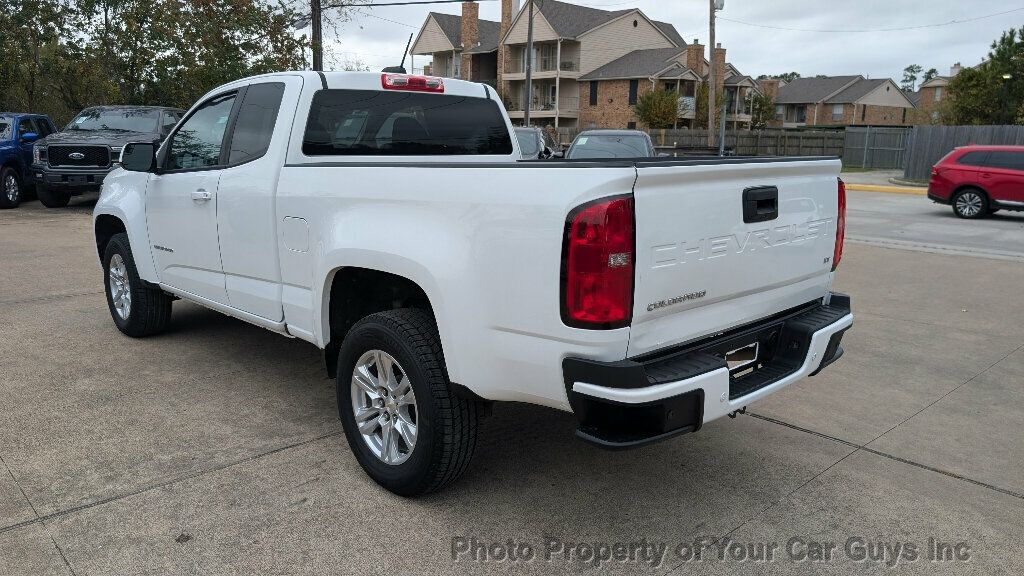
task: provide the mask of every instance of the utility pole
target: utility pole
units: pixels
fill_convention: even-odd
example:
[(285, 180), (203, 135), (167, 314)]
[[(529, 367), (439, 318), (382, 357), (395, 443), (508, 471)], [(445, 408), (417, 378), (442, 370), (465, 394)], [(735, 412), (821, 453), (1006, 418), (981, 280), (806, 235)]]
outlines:
[(528, 31), (526, 61), (526, 93), (525, 98), (524, 121), (524, 126), (530, 126), (531, 118), (532, 90), (533, 90), (532, 81), (533, 54), (534, 44), (534, 4), (533, 0), (529, 0), (528, 13)]
[(715, 30), (716, 26), (715, 21), (717, 0), (710, 0), (710, 30), (709, 53), (708, 98), (708, 103), (707, 107), (708, 111), (708, 147), (714, 147), (715, 143), (714, 127), (715, 123), (714, 121), (716, 109), (716, 89), (715, 42)]
[(315, 71), (323, 71), (323, 50), (322, 27), (322, 17), (321, 0), (311, 0), (312, 58), (312, 69)]

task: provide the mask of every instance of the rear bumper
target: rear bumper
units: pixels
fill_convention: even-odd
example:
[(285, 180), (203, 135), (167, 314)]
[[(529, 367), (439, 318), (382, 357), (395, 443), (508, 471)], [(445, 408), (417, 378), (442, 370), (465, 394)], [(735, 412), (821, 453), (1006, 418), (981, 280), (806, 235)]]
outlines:
[[(563, 362), (563, 372), (570, 403), (580, 423), (576, 434), (586, 441), (611, 449), (630, 448), (700, 429), (703, 424), (732, 413), (803, 378), (815, 375), (842, 356), (841, 339), (853, 322), (849, 296), (833, 293), (826, 303), (818, 302), (731, 331), (725, 334), (646, 358), (607, 363), (570, 358)], [(758, 358), (753, 370), (731, 372), (724, 358), (727, 352), (758, 343)]]
[(950, 199), (942, 197), (936, 194), (929, 188), (927, 195), (928, 198), (934, 202), (942, 204), (950, 204)]
[(30, 170), (33, 182), (38, 186), (42, 186), (48, 189), (66, 191), (75, 194), (93, 191), (98, 191), (101, 187), (104, 179), (115, 166), (104, 168), (88, 168), (84, 169), (72, 168), (56, 168), (45, 166), (33, 165)]

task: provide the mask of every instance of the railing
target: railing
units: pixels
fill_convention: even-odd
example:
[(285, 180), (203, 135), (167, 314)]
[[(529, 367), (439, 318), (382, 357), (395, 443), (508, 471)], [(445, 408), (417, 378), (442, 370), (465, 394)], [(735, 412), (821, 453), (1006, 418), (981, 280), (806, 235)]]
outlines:
[[(575, 58), (563, 56), (560, 62), (556, 56), (539, 56), (534, 63), (534, 72), (540, 73), (561, 71), (562, 72), (578, 72), (580, 69), (580, 61), (578, 57)], [(518, 58), (512, 58), (506, 64), (506, 68), (505, 72), (509, 74), (518, 74), (525, 73), (525, 63), (521, 56)]]
[[(552, 112), (556, 111), (555, 101), (547, 98), (539, 99), (535, 98), (531, 106), (531, 112)], [(562, 97), (559, 102), (558, 110), (563, 113), (576, 112), (579, 110), (579, 97)], [(506, 102), (506, 107), (509, 112), (520, 112), (525, 111), (525, 100), (520, 97), (509, 97)]]

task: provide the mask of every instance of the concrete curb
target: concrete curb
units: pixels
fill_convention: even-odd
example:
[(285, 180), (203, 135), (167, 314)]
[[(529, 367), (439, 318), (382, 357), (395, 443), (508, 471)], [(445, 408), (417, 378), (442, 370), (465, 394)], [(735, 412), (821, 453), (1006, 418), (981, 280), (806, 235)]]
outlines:
[(927, 188), (875, 185), (846, 183), (847, 190), (856, 191), (877, 192), (901, 194), (916, 195), (921, 195), (923, 196), (927, 194)]

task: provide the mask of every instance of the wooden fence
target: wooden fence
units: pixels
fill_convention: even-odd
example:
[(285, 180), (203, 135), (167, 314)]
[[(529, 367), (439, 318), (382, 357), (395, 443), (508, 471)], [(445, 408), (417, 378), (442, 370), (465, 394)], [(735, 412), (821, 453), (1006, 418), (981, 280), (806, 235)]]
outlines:
[(1024, 145), (1024, 126), (918, 126), (913, 129), (909, 142), (906, 161), (904, 165), (904, 177), (911, 180), (928, 180), (933, 166), (944, 156), (957, 147), (972, 144), (1007, 145)]
[(848, 127), (845, 133), (844, 151), (841, 155), (845, 166), (869, 169), (904, 169), (907, 145), (912, 129), (907, 127), (868, 127)]

